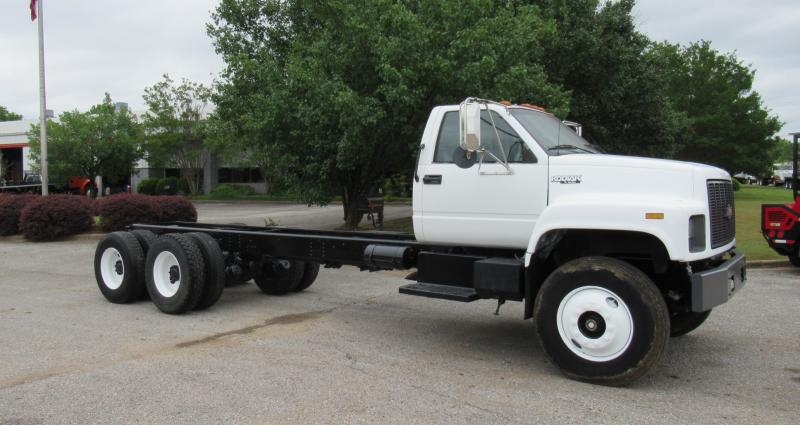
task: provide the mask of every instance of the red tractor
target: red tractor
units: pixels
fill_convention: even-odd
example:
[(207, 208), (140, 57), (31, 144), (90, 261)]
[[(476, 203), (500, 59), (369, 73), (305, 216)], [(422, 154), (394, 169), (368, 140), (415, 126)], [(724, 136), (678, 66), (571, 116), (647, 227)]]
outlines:
[(787, 256), (793, 265), (800, 266), (800, 196), (798, 196), (798, 190), (800, 186), (798, 182), (798, 141), (800, 133), (793, 133), (793, 160), (792, 185), (793, 203), (781, 204), (762, 204), (762, 232), (770, 247), (780, 254)]

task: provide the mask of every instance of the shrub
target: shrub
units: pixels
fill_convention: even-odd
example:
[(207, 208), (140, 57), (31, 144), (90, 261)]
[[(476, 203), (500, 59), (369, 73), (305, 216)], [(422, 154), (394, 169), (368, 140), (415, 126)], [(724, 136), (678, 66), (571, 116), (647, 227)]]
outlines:
[(136, 223), (149, 224), (160, 222), (160, 208), (158, 202), (162, 199), (145, 195), (122, 193), (103, 198), (97, 201), (97, 213), (101, 219), (100, 223), (103, 231), (110, 232), (124, 229), (128, 225)]
[(159, 179), (158, 178), (154, 195), (169, 195), (188, 194), (190, 191), (187, 180), (183, 178), (167, 177), (168, 178)]
[(211, 191), (210, 196), (213, 199), (233, 199), (245, 196), (253, 195), (255, 192), (253, 188), (249, 186), (225, 184), (220, 184)]
[(736, 178), (732, 179), (732, 187), (733, 191), (739, 191), (741, 187), (741, 184)]
[(165, 222), (179, 221), (190, 222), (197, 222), (197, 213), (193, 204), (187, 199), (181, 196), (162, 196), (154, 199), (159, 205), (160, 217), (160, 221)]
[(178, 192), (178, 179), (174, 177), (168, 177), (166, 178), (158, 179), (155, 194), (158, 195), (176, 195)]
[(39, 196), (28, 194), (0, 194), (0, 236), (13, 235), (19, 233), (19, 224), (20, 214), (22, 210), (27, 204)]
[(52, 240), (81, 233), (89, 229), (93, 221), (92, 202), (85, 197), (72, 195), (52, 195), (44, 197), (37, 197), (29, 202), (22, 210), (20, 216), (20, 229), (26, 239), (36, 241), (43, 241)]
[(156, 187), (159, 180), (154, 178), (149, 179), (145, 179), (139, 182), (137, 189), (137, 193), (145, 195), (156, 195)]

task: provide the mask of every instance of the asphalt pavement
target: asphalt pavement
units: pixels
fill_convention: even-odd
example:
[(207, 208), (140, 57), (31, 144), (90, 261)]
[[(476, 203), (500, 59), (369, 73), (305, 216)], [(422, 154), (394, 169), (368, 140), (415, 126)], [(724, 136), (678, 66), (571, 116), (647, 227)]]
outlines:
[(719, 423), (800, 424), (800, 269), (751, 270), (747, 286), (729, 303), (714, 311), (706, 324), (688, 336), (670, 340), (666, 355), (656, 369), (628, 388), (610, 388), (570, 381), (548, 361), (518, 303), (509, 303), (494, 317), (495, 303), (486, 300), (465, 304), (400, 295), (396, 288), (406, 283), (400, 273), (365, 273), (352, 268), (322, 269), (316, 283), (305, 292), (286, 296), (263, 296), (252, 283), (227, 289), (219, 303), (208, 311), (172, 316), (160, 313), (148, 300), (125, 306), (108, 303), (97, 289), (92, 269), (95, 241), (83, 240), (34, 244), (7, 237), (0, 240), (0, 424), (83, 423), (255, 424), (262, 423), (581, 423)]

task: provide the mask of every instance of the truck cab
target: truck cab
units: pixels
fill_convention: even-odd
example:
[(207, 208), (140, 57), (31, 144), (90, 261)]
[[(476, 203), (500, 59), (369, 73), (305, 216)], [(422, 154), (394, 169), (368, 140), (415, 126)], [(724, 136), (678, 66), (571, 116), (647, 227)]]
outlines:
[(413, 221), (416, 238), (426, 243), (524, 249), (526, 266), (554, 233), (601, 231), (605, 240), (630, 238), (635, 234), (652, 241), (650, 247), (635, 246), (630, 254), (647, 254), (662, 267), (669, 262), (692, 262), (721, 256), (735, 247), (735, 216), (730, 175), (726, 171), (706, 165), (667, 160), (609, 155), (583, 138), (552, 114), (534, 106), (487, 103), (480, 113), (481, 149), (471, 153), (464, 150), (459, 143), (459, 105), (442, 106), (433, 109), (423, 135), (413, 193)]

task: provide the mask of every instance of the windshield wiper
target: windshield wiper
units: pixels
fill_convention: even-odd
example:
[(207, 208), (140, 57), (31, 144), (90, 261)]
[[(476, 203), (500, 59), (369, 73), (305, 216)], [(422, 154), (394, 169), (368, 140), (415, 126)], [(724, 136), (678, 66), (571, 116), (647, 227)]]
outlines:
[(569, 144), (563, 144), (559, 145), (553, 146), (547, 149), (548, 152), (553, 150), (570, 149), (575, 149), (590, 153), (596, 153), (586, 148), (585, 148)]

